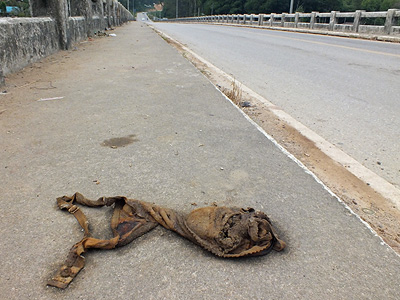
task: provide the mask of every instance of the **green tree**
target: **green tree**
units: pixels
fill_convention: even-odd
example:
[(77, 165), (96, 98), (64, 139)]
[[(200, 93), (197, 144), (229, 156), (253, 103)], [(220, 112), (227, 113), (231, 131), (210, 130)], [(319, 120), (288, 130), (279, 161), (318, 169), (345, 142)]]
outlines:
[(361, 8), (368, 11), (378, 11), (380, 7), (380, 5), (382, 1), (380, 0), (363, 0), (361, 3)]
[(287, 12), (289, 11), (290, 1), (268, 0), (267, 1), (263, 0), (247, 0), (244, 7), (245, 7), (246, 13), (274, 13)]
[(302, 9), (306, 12), (317, 11), (324, 12), (328, 12), (334, 10), (340, 10), (342, 7), (342, 0), (298, 0), (296, 1), (295, 2), (295, 8), (302, 7)]
[[(30, 9), (29, 0), (5, 0), (0, 2), (0, 10), (2, 11), (1, 15), (4, 16), (12, 16), (25, 17), (29, 17), (30, 15)], [(6, 6), (18, 7), (14, 10), (10, 13), (6, 13)]]
[[(256, 14), (261, 13), (280, 13), (289, 11), (290, 0), (202, 0), (179, 0), (179, 16), (181, 17), (198, 15), (198, 13), (207, 15), (214, 14), (235, 14), (252, 13)], [(400, 8), (400, 0), (294, 0), (294, 9), (297, 11), (311, 12), (312, 11), (329, 12), (333, 10), (342, 11), (353, 11), (361, 9), (372, 11), (384, 11), (390, 8)], [(165, 0), (164, 10), (163, 14), (169, 18), (175, 18), (175, 12), (176, 0)]]
[(383, 11), (393, 8), (395, 8), (400, 9), (400, 1), (398, 0), (383, 0), (380, 4), (380, 5), (379, 9)]
[(2, 1), (0, 3), (0, 16), (5, 16), (6, 14), (6, 3)]

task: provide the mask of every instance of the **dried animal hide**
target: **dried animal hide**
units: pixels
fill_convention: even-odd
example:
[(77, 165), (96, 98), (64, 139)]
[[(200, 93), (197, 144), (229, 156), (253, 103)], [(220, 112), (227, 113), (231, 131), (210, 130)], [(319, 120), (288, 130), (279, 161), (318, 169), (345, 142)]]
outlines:
[[(53, 278), (49, 280), (48, 285), (60, 288), (66, 288), (73, 279), (84, 266), (85, 260), (82, 255), (90, 248), (107, 249), (123, 246), (154, 228), (159, 224), (166, 228), (175, 232), (220, 257), (232, 258), (236, 257), (266, 255), (270, 250), (282, 251), (285, 247), (285, 243), (278, 238), (271, 225), (267, 215), (251, 208), (207, 207), (196, 209), (186, 216), (180, 214), (171, 209), (165, 208), (146, 202), (118, 196), (109, 198), (103, 197), (95, 201), (87, 199), (82, 195), (77, 193), (70, 197), (64, 196), (56, 199), (60, 209), (65, 209), (74, 215), (84, 230), (84, 238), (72, 247), (66, 261)], [(114, 237), (108, 240), (97, 239), (90, 236), (89, 225), (85, 215), (74, 203), (94, 207), (115, 205), (111, 223), (111, 227)]]

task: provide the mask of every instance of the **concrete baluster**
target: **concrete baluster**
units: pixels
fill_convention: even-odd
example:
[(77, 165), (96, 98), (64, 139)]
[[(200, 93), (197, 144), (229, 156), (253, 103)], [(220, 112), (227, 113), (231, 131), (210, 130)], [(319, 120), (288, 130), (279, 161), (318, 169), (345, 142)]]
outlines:
[(354, 17), (353, 27), (353, 31), (356, 32), (358, 32), (361, 19), (363, 11), (364, 13), (365, 11), (363, 10), (356, 10)]
[(311, 14), (310, 23), (309, 27), (310, 29), (314, 29), (314, 26), (316, 22), (316, 17), (318, 12), (313, 11)]
[(332, 31), (333, 31), (335, 26), (337, 23), (337, 16), (336, 18), (337, 11), (331, 11), (329, 26), (329, 30)]
[(391, 34), (392, 27), (394, 23), (395, 18), (394, 17), (396, 10), (397, 9), (389, 9), (387, 13), (387, 14), (384, 26), (384, 32), (389, 35)]

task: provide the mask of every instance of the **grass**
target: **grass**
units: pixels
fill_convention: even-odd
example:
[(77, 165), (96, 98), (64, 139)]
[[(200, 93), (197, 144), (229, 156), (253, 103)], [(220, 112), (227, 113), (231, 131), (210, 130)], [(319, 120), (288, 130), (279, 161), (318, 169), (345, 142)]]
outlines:
[(239, 105), (242, 100), (242, 92), (241, 85), (236, 82), (236, 80), (233, 80), (231, 84), (231, 88), (230, 89), (224, 88), (221, 89), (224, 94), (234, 103), (239, 106)]

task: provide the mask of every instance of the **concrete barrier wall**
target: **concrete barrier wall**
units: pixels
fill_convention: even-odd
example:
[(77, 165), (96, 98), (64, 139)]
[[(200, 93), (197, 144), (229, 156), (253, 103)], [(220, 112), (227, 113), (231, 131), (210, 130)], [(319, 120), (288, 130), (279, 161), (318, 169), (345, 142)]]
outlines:
[(23, 68), (27, 65), (53, 53), (60, 49), (58, 32), (55, 21), (48, 16), (43, 18), (0, 18), (0, 54), (1, 70), (4, 75)]
[(77, 16), (78, 17), (69, 17), (68, 22), (69, 20), (69, 37), (71, 45), (83, 40), (85, 40), (88, 36), (87, 34), (88, 30), (85, 18)]
[(127, 10), (117, 0), (30, 0), (33, 18), (0, 18), (0, 85), (4, 84), (4, 76), (10, 73), (17, 71), (30, 64), (59, 50), (66, 50), (71, 48), (73, 44), (86, 39), (99, 31), (103, 31), (107, 28), (121, 25), (126, 22), (134, 19), (133, 15)]

